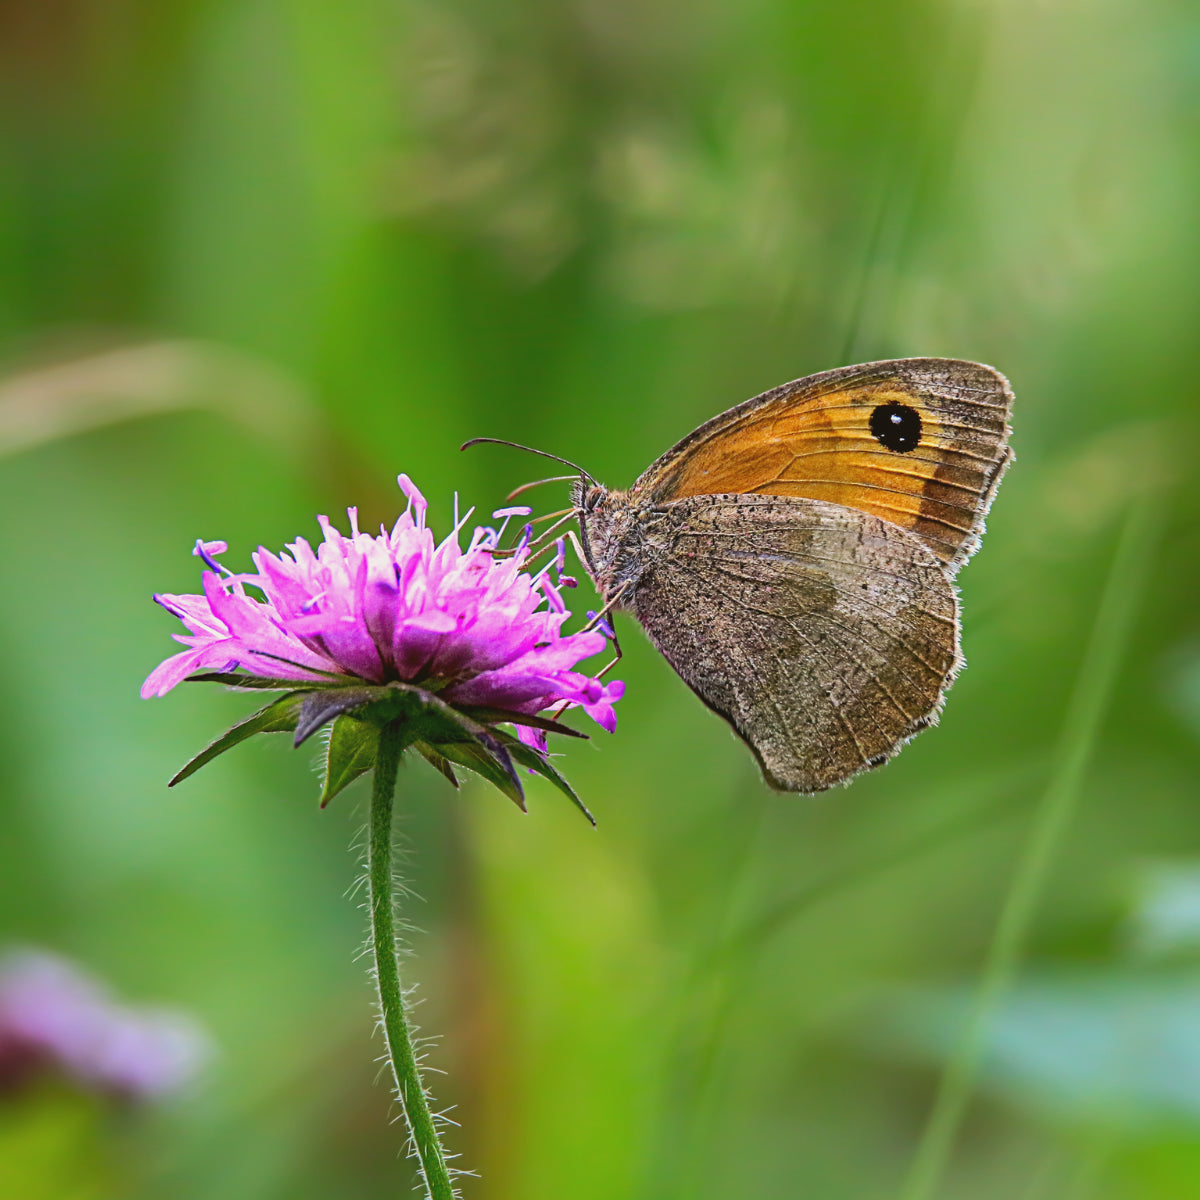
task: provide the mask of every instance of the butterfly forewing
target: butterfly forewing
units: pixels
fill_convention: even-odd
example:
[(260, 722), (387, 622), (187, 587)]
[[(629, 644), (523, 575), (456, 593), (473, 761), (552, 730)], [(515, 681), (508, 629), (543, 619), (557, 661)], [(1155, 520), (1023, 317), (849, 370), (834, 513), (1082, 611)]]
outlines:
[(631, 497), (661, 502), (701, 495), (733, 493), (818, 499), (868, 513), (913, 532), (952, 570), (974, 551), (990, 501), (1007, 462), (1011, 393), (1004, 377), (989, 367), (959, 360), (906, 359), (843, 368), (786, 384), (752, 399), (707, 422), (652, 465), (632, 488)]

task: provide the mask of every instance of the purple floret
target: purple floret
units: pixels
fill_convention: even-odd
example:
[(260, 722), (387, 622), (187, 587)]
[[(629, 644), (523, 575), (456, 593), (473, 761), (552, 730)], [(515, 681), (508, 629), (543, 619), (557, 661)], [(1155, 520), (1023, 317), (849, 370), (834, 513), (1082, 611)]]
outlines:
[[(241, 669), (256, 675), (297, 683), (345, 678), (378, 684), (394, 681), (425, 683), (451, 704), (485, 705), (531, 715), (560, 704), (581, 708), (607, 731), (616, 728), (614, 705), (624, 693), (623, 682), (604, 683), (574, 669), (579, 662), (604, 650), (607, 638), (599, 628), (564, 635), (562, 628), (570, 615), (550, 572), (563, 569), (563, 549), (537, 574), (526, 572), (528, 531), (512, 554), (496, 554), (500, 532), (477, 527), (465, 551), (458, 540), (465, 519), (438, 545), (425, 524), (426, 500), (405, 475), (398, 481), (410, 503), (391, 530), (375, 536), (358, 531), (357, 510), (348, 510), (351, 533), (344, 534), (320, 516), (324, 539), (316, 548), (299, 538), (278, 555), (262, 547), (252, 556), (255, 574), (229, 574), (215, 561), (224, 543), (197, 542), (197, 553), (213, 568), (202, 573), (203, 595), (158, 595), (154, 599), (184, 623), (190, 633), (175, 638), (189, 648), (155, 667), (141, 688), (143, 697), (163, 695), (196, 671)], [(544, 734), (521, 727), (521, 739), (544, 750)], [(493, 514), (499, 520), (528, 515), (529, 509), (509, 508)]]
[(190, 1018), (170, 1010), (136, 1009), (119, 1006), (98, 982), (65, 960), (41, 951), (12, 952), (0, 964), (0, 1090), (12, 1090), (43, 1071), (54, 1071), (81, 1086), (135, 1100), (149, 1099), (175, 1091), (190, 1080), (209, 1053), (209, 1041)]

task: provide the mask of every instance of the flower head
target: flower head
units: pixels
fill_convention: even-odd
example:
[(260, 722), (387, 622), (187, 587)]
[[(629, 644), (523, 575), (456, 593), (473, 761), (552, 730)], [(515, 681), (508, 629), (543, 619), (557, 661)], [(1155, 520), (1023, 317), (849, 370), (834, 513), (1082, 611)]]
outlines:
[[(156, 601), (180, 619), (190, 632), (175, 637), (188, 648), (154, 668), (141, 689), (144, 697), (162, 695), (196, 672), (210, 672), (234, 684), (242, 671), (260, 687), (270, 683), (299, 692), (357, 689), (359, 711), (383, 689), (435, 698), (446, 716), (466, 714), (471, 720), (515, 720), (522, 744), (544, 753), (549, 722), (536, 718), (544, 709), (578, 707), (609, 732), (616, 728), (614, 706), (625, 688), (575, 670), (579, 662), (604, 650), (607, 636), (598, 627), (568, 634), (562, 630), (570, 615), (552, 576), (562, 579), (562, 546), (537, 573), (530, 572), (530, 526), (511, 551), (498, 551), (508, 520), (529, 515), (528, 508), (499, 509), (500, 528), (475, 528), (465, 549), (459, 544), (466, 517), (438, 544), (425, 523), (426, 501), (406, 475), (398, 477), (409, 504), (391, 530), (372, 535), (359, 530), (356, 509), (348, 510), (350, 532), (346, 535), (320, 516), (324, 539), (316, 548), (299, 538), (278, 555), (262, 547), (252, 556), (255, 572), (237, 575), (217, 562), (227, 548), (223, 542), (197, 542), (195, 553), (206, 563), (200, 595), (156, 595)], [(327, 720), (353, 710), (338, 706), (326, 695)]]

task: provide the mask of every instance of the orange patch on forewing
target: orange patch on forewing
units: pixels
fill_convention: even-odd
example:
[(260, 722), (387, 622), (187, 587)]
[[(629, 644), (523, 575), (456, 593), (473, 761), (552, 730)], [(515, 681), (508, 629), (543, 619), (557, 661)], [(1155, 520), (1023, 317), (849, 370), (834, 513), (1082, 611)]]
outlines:
[[(948, 427), (922, 397), (883, 384), (806, 397), (797, 403), (768, 404), (695, 448), (673, 474), (668, 490), (670, 498), (729, 492), (797, 496), (827, 501), (870, 513), (923, 536), (948, 560), (971, 528), (988, 458), (971, 451), (960, 431)], [(922, 422), (919, 444), (905, 453), (887, 449), (871, 432), (870, 415), (879, 405), (898, 403), (916, 410)]]

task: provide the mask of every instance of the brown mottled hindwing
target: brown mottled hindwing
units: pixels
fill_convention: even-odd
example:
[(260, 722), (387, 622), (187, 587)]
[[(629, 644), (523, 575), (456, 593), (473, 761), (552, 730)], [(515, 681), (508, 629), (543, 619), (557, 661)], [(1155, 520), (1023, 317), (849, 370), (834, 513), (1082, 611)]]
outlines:
[(655, 545), (639, 556), (641, 569), (626, 600), (666, 659), (706, 704), (728, 720), (755, 753), (770, 785), (786, 791), (817, 792), (887, 760), (911, 736), (936, 719), (943, 693), (959, 665), (957, 596), (937, 556), (913, 535), (875, 516), (819, 500), (739, 494), (691, 497), (642, 512), (639, 523)]

